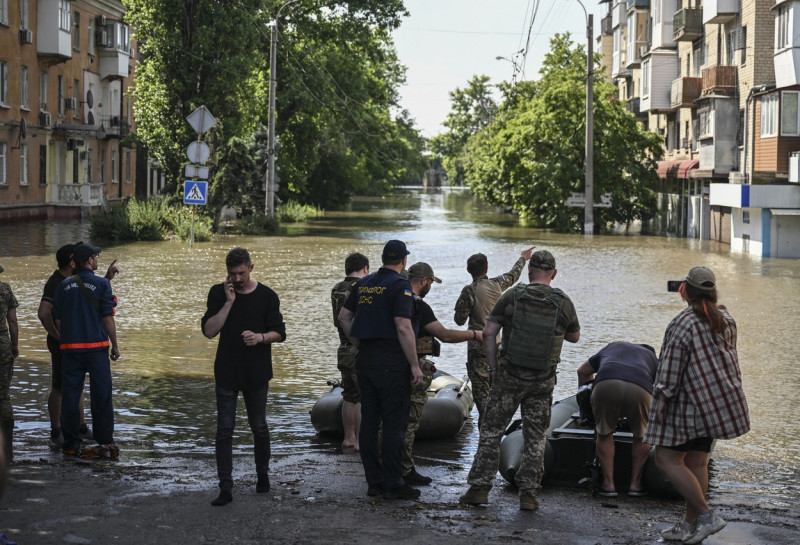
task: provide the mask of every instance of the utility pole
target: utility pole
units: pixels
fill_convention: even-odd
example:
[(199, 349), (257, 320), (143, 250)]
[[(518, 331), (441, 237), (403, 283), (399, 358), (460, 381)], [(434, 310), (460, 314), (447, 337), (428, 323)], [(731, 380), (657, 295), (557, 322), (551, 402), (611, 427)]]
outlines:
[(585, 134), (585, 212), (584, 235), (593, 235), (594, 224), (593, 215), (594, 198), (593, 197), (593, 147), (593, 14), (587, 14), (587, 74), (585, 120), (586, 125)]
[(275, 176), (275, 100), (277, 79), (276, 74), (276, 68), (277, 62), (276, 55), (278, 36), (277, 17), (271, 26), (270, 69), (268, 128), (268, 145), (267, 149), (268, 161), (268, 165), (266, 175), (266, 193), (265, 214), (269, 217), (274, 217), (274, 198)]

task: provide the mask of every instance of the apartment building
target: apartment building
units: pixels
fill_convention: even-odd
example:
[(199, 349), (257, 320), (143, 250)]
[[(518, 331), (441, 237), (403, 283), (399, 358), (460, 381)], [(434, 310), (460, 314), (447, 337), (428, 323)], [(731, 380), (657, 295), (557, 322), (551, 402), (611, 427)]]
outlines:
[(127, 92), (133, 81), (133, 55), (130, 29), (123, 19), (125, 11), (120, 0), (0, 0), (0, 221), (19, 219), (77, 217), (135, 194), (135, 149), (123, 145), (131, 129), (133, 106)]
[(800, 27), (800, 0), (608, 0), (610, 26), (598, 40), (611, 44), (611, 59), (604, 61), (618, 87), (619, 95), (649, 128), (664, 136), (665, 158), (659, 165), (662, 214), (659, 219), (661, 230), (678, 235), (730, 243), (732, 251), (764, 256), (800, 257)]

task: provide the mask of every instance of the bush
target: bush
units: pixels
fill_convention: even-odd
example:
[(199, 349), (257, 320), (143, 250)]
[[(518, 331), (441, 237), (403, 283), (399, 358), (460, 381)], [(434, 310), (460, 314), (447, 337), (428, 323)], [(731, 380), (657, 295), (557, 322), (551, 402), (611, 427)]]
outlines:
[(262, 213), (257, 213), (252, 215), (243, 217), (238, 221), (236, 230), (246, 235), (259, 235), (275, 233), (279, 230), (279, 222), (275, 217), (271, 218)]
[(324, 216), (324, 211), (312, 205), (302, 205), (293, 200), (289, 200), (287, 203), (279, 205), (276, 211), (276, 215), (281, 223), (299, 223), (308, 221), (311, 218), (316, 218)]
[[(190, 239), (192, 220), (192, 212), (190, 208), (182, 205), (175, 206), (165, 206), (163, 210), (163, 218), (167, 226), (168, 231), (177, 238), (184, 241)], [(208, 217), (196, 211), (195, 215), (194, 236), (194, 240), (200, 242), (211, 240), (212, 234), (211, 224), (212, 220)]]
[(142, 201), (134, 199), (129, 201), (124, 205), (113, 209), (110, 213), (105, 213), (91, 217), (90, 236), (94, 239), (109, 239), (117, 241), (162, 240), (167, 232), (161, 218), (161, 204), (160, 200)]

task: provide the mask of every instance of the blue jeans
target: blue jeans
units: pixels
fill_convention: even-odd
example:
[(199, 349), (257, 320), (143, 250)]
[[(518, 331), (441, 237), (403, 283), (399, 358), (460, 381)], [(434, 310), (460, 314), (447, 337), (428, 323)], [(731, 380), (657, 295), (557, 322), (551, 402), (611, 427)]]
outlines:
[[(219, 484), (219, 488), (230, 493), (233, 487), (232, 472), (233, 461), (232, 444), (233, 431), (235, 426), (238, 391), (228, 390), (217, 387), (216, 392), (218, 419), (215, 443), (215, 449)], [(268, 383), (261, 388), (242, 392), (245, 403), (248, 421), (254, 437), (254, 456), (257, 475), (268, 476), (270, 453), (270, 437), (269, 430), (266, 420), (266, 408), (268, 389)]]
[(93, 435), (98, 444), (113, 444), (114, 418), (112, 399), (112, 384), (108, 350), (77, 353), (67, 350), (61, 352), (62, 360), (61, 364), (62, 380), (61, 426), (64, 439), (63, 449), (77, 448), (80, 443), (79, 433), (80, 417), (79, 401), (84, 388), (85, 374), (89, 372), (92, 425)]
[[(369, 487), (382, 486), (386, 489), (395, 488), (403, 485), (402, 468), (402, 457), (405, 435), (409, 417), (411, 392), (410, 373), (393, 371), (366, 369), (359, 367), (357, 372), (361, 396), (361, 405), (362, 419), (359, 435), (360, 453), (365, 472), (365, 476)], [(378, 439), (382, 423), (382, 444), (379, 450)]]

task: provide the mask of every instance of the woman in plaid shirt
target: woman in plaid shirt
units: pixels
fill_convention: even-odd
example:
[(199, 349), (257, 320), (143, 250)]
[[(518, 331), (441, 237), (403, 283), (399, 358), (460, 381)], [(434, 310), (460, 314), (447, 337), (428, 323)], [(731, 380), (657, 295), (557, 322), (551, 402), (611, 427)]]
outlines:
[(736, 323), (723, 306), (717, 306), (716, 280), (712, 271), (704, 267), (694, 267), (690, 271), (678, 290), (689, 306), (671, 321), (665, 333), (655, 382), (653, 402), (644, 441), (656, 445), (655, 459), (659, 468), (685, 500), (686, 508), (684, 519), (661, 532), (663, 538), (690, 544), (699, 543), (708, 536), (721, 530), (727, 522), (712, 512), (705, 499), (708, 488), (708, 461), (712, 443), (716, 439), (732, 439), (750, 431), (747, 403), (743, 392), (736, 348)]

